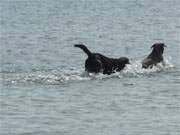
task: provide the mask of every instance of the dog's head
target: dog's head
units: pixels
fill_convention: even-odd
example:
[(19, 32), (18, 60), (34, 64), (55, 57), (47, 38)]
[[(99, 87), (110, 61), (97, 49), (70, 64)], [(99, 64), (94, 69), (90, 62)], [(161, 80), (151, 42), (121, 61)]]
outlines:
[(160, 53), (158, 54), (163, 54), (164, 50), (164, 47), (168, 47), (163, 43), (156, 43), (152, 45), (151, 48), (153, 48), (153, 52)]

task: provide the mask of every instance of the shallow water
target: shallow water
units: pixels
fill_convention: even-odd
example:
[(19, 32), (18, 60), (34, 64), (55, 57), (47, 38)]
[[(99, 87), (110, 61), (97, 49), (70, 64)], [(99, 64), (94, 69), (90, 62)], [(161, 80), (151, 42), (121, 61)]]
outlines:
[[(180, 0), (161, 0), (157, 1), (153, 0), (102, 0), (98, 1), (92, 0), (67, 0), (54, 1), (43, 0), (31, 1), (23, 0), (19, 1), (15, 0), (2, 0), (0, 3), (1, 8), (0, 29), (1, 34), (0, 51), (0, 84), (1, 88), (0, 97), (0, 134), (5, 135), (22, 135), (26, 134), (39, 135), (93, 135), (138, 135), (180, 135), (180, 62), (179, 58), (180, 52)], [(110, 57), (116, 57), (125, 56), (130, 58), (131, 64), (119, 73), (115, 73), (111, 75), (96, 74), (89, 74), (84, 71), (84, 63), (86, 56), (81, 50), (73, 47), (74, 43), (85, 43), (92, 51), (102, 53)], [(165, 67), (160, 64), (152, 69), (141, 69), (141, 62), (151, 51), (150, 46), (156, 42), (164, 42), (167, 46), (164, 53)]]

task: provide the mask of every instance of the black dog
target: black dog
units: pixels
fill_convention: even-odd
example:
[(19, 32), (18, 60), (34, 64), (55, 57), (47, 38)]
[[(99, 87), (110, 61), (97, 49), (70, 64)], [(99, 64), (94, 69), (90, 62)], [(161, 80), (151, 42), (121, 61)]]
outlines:
[(99, 53), (93, 53), (89, 50), (88, 49), (85, 45), (81, 44), (75, 44), (74, 46), (82, 49), (88, 56), (88, 57), (85, 62), (85, 69), (87, 72), (94, 73), (102, 72), (104, 74), (110, 74), (115, 72), (118, 71), (122, 70), (125, 66), (127, 64), (129, 64), (129, 59), (125, 57), (122, 57), (118, 59), (113, 58), (109, 58)]
[(166, 47), (164, 43), (157, 43), (153, 44), (151, 48), (153, 48), (152, 52), (147, 56), (148, 57), (144, 59), (142, 63), (142, 67), (145, 68), (151, 68), (156, 65), (157, 65), (157, 63), (163, 62), (163, 57), (164, 47)]

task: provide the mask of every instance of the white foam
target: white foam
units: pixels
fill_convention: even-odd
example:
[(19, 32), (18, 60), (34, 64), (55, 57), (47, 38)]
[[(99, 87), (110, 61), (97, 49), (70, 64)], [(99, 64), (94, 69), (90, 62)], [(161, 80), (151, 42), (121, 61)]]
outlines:
[(44, 71), (37, 71), (28, 73), (14, 74), (4, 74), (3, 81), (9, 82), (12, 83), (24, 83), (28, 82), (31, 83), (50, 84), (59, 84), (72, 81), (78, 81), (99, 79), (99, 80), (103, 79), (112, 78), (119, 78), (136, 76), (143, 75), (151, 74), (155, 72), (158, 72), (163, 71), (167, 69), (173, 68), (175, 66), (169, 61), (171, 61), (171, 57), (167, 57), (164, 61), (165, 61), (164, 64), (160, 63), (150, 69), (143, 69), (142, 66), (141, 61), (137, 61), (131, 62), (133, 64), (128, 64), (121, 72), (117, 72), (110, 75), (105, 75), (101, 73), (96, 74), (90, 73), (85, 72), (83, 68), (82, 69), (78, 69), (73, 67), (69, 69), (58, 70)]

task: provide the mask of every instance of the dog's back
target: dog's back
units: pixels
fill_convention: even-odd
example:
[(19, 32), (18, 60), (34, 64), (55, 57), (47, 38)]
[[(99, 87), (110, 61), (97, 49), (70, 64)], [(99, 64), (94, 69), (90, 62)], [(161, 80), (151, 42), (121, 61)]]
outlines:
[(103, 72), (103, 74), (110, 74), (116, 71), (118, 71), (122, 70), (125, 66), (127, 64), (129, 64), (129, 59), (125, 57), (120, 57), (122, 58), (116, 59), (107, 57), (99, 53), (93, 53), (84, 45), (80, 44), (76, 44), (75, 47), (78, 47), (82, 49), (88, 56), (88, 57), (85, 62), (85, 70), (89, 72), (97, 73), (99, 72)]

